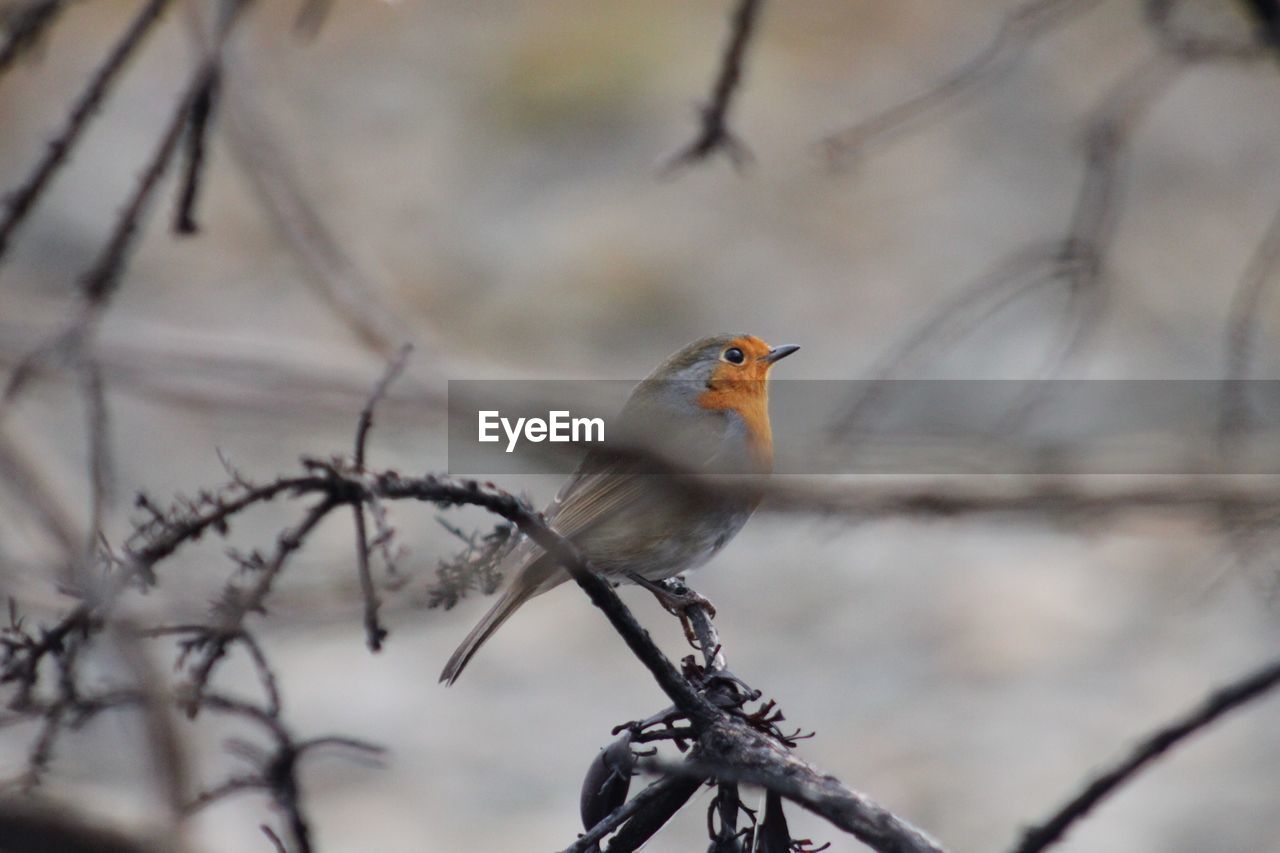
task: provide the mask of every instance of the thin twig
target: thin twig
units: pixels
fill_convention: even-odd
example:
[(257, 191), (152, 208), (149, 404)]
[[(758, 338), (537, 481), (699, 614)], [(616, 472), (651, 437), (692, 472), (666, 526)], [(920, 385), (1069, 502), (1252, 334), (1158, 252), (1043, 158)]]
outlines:
[[(922, 322), (881, 357), (871, 373), (874, 379), (887, 379), (900, 374), (923, 357), (944, 350), (1008, 307), (1050, 288), (1060, 290), (1068, 301), (1058, 320), (1056, 341), (1035, 369), (1035, 376), (1053, 376), (1084, 343), (1105, 303), (1105, 272), (1119, 215), (1125, 165), (1132, 136), (1145, 114), (1188, 65), (1185, 60), (1160, 51), (1136, 65), (1109, 90), (1091, 110), (1084, 132), (1084, 167), (1066, 226), (1060, 238), (1018, 250), (934, 308)], [(832, 430), (847, 441), (884, 386), (873, 382), (852, 399)], [(1003, 429), (1010, 430), (1034, 409), (1035, 398), (1013, 404)]]
[(369, 555), (369, 548), (363, 504), (356, 503), (352, 507), (356, 538), (356, 549), (359, 579), (363, 604), (363, 619), (366, 637), (366, 643), (371, 652), (377, 653), (381, 650), (388, 633), (379, 618), (379, 610), (381, 602), (372, 578)]
[(101, 534), (106, 506), (114, 491), (114, 467), (111, 453), (110, 420), (101, 370), (93, 359), (86, 359), (83, 367), (82, 393), (85, 404), (86, 431), (88, 446), (90, 497), (90, 524), (84, 550), (86, 567), (92, 554), (96, 552)]
[(1280, 209), (1277, 209), (1263, 236), (1256, 246), (1232, 298), (1226, 335), (1226, 381), (1223, 385), (1224, 396), (1219, 427), (1223, 439), (1229, 439), (1231, 434), (1246, 427), (1249, 419), (1241, 381), (1248, 378), (1257, 353), (1259, 325), (1268, 291), (1277, 281), (1276, 269), (1280, 262)]
[[(352, 505), (355, 527), (358, 571), (363, 603), (366, 643), (372, 652), (379, 652), (388, 633), (379, 620), (380, 599), (373, 581), (370, 565), (370, 548), (367, 534), (364, 502), (357, 502)], [(412, 344), (405, 344), (400, 350), (396, 357), (390, 361), (382, 377), (375, 387), (359, 416), (354, 447), (354, 462), (357, 472), (364, 469), (368, 434), (372, 427), (375, 408), (404, 368), (412, 348)], [(384, 553), (389, 552), (390, 544), (384, 541), (381, 547)]]
[(403, 371), (413, 348), (413, 344), (404, 344), (389, 362), (381, 378), (373, 390), (359, 416), (354, 447), (354, 458), (356, 470), (364, 469), (367, 437), (373, 423), (374, 410), (386, 394), (390, 386)]
[(194, 235), (200, 231), (195, 216), (195, 210), (199, 197), (214, 113), (220, 86), (221, 70), (216, 66), (192, 104), (186, 138), (185, 159), (180, 194), (173, 225), (174, 232), (181, 235)]
[(191, 680), (194, 696), (189, 712), (193, 715), (202, 703), (202, 696), (217, 665), (225, 656), (227, 648), (241, 630), (244, 619), (252, 612), (264, 612), (265, 604), (289, 557), (303, 545), (309, 535), (331, 511), (343, 502), (341, 498), (330, 494), (311, 507), (298, 524), (282, 532), (277, 539), (275, 551), (270, 559), (254, 567), (258, 580), (248, 590), (232, 592), (230, 587), (220, 614), (219, 629), (210, 639), (199, 663), (193, 666)]
[(260, 829), (270, 842), (271, 842), (276, 853), (289, 853), (287, 846), (275, 831), (268, 824), (261, 824)]
[(1124, 759), (1094, 778), (1083, 790), (1049, 818), (1027, 829), (1013, 853), (1037, 853), (1058, 842), (1072, 825), (1085, 816), (1104, 799), (1135, 776), (1139, 771), (1184, 739), (1209, 725), (1227, 713), (1265, 694), (1280, 683), (1280, 660), (1276, 660), (1213, 692), (1193, 709), (1157, 730), (1137, 744)]
[(940, 84), (919, 95), (903, 101), (850, 127), (826, 136), (820, 144), (827, 157), (835, 164), (863, 153), (870, 145), (895, 137), (921, 121), (938, 114), (942, 109), (955, 106), (963, 96), (970, 94), (1020, 61), (1031, 46), (1066, 22), (1098, 5), (1101, 0), (1028, 0), (1007, 13), (990, 43)]

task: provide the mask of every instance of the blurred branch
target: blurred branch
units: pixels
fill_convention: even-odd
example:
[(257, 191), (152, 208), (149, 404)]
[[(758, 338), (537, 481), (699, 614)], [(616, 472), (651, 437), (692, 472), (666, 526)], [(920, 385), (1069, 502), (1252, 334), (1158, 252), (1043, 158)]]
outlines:
[(328, 223), (308, 198), (283, 146), (274, 138), (252, 94), (253, 83), (246, 78), (245, 61), (227, 68), (222, 97), (225, 114), (223, 126), (235, 161), (248, 179), (260, 205), (306, 274), (306, 280), (338, 319), (350, 329), (360, 343), (385, 358), (392, 358), (404, 341), (412, 341), (421, 348), (425, 342), (403, 319), (410, 314), (390, 301), (387, 286), (370, 278), (346, 252)]
[(369, 433), (373, 425), (373, 413), (385, 396), (390, 386), (404, 370), (413, 348), (411, 344), (404, 344), (388, 363), (383, 375), (374, 388), (359, 416), (354, 447), (353, 459), (356, 470), (362, 470), (365, 466), (366, 446)]
[[(1248, 378), (1257, 355), (1259, 324), (1269, 289), (1275, 286), (1277, 269), (1280, 264), (1280, 209), (1277, 210), (1258, 244), (1232, 297), (1226, 335), (1226, 376), (1228, 380), (1242, 380)], [(1237, 382), (1229, 381), (1222, 386), (1225, 394), (1220, 429), (1225, 437), (1245, 427), (1248, 418), (1247, 403), (1241, 396), (1241, 385)]]
[(88, 448), (88, 481), (90, 488), (90, 521), (88, 535), (82, 551), (88, 557), (97, 549), (107, 505), (114, 490), (115, 468), (111, 452), (110, 421), (105, 389), (101, 372), (97, 364), (87, 358), (82, 366), (81, 396), (85, 407), (86, 432)]
[(0, 27), (4, 32), (4, 38), (0, 45), (0, 76), (7, 72), (12, 64), (25, 53), (33, 49), (59, 16), (75, 0), (19, 0), (0, 10)]
[(195, 218), (195, 210), (199, 196), (206, 158), (206, 151), (212, 130), (212, 120), (220, 88), (221, 69), (216, 67), (193, 101), (186, 135), (185, 160), (179, 199), (174, 218), (173, 229), (176, 234), (193, 235), (199, 232), (199, 226)]
[(734, 98), (742, 83), (746, 54), (765, 0), (735, 0), (729, 33), (708, 102), (701, 107), (699, 131), (694, 140), (672, 158), (666, 167), (667, 171), (705, 159), (717, 151), (724, 151), (735, 166), (741, 167), (749, 157), (747, 150), (729, 129), (728, 114)]
[[(1036, 374), (1054, 376), (1094, 330), (1105, 302), (1105, 272), (1121, 207), (1124, 173), (1134, 132), (1151, 109), (1188, 68), (1207, 62), (1253, 62), (1265, 55), (1256, 43), (1226, 41), (1176, 27), (1172, 19), (1175, 0), (1148, 0), (1145, 6), (1147, 20), (1159, 51), (1121, 77), (1088, 113), (1084, 132), (1084, 169), (1063, 236), (1045, 245), (1024, 247), (935, 307), (913, 331), (902, 337), (872, 369), (874, 379), (898, 375), (915, 360), (946, 350), (1000, 311), (1053, 285), (1061, 286), (1068, 301), (1056, 328), (1060, 339), (1036, 368)], [(902, 129), (976, 87), (1023, 54), (1032, 43), (1070, 17), (1097, 4), (1078, 0), (1032, 0), (1010, 11), (991, 46), (942, 85), (919, 97), (902, 103), (824, 141), (829, 154), (841, 157)], [(1263, 241), (1236, 299), (1240, 317), (1263, 285), (1258, 281), (1275, 262), (1271, 237)], [(846, 441), (875, 400), (876, 388), (854, 398), (832, 431)], [(1026, 400), (1009, 413), (1009, 429), (1032, 410), (1036, 400)], [(1233, 340), (1248, 342), (1247, 320), (1236, 320)]]
[(176, 839), (169, 839), (164, 846), (157, 841), (126, 835), (91, 822), (68, 804), (38, 804), (12, 798), (0, 799), (0, 835), (5, 853), (47, 853), (54, 850), (64, 853), (159, 853), (163, 850), (173, 851)]
[[(1105, 274), (1121, 206), (1124, 172), (1134, 132), (1150, 109), (1194, 61), (1219, 57), (1199, 54), (1188, 56), (1163, 50), (1130, 69), (1090, 110), (1084, 129), (1084, 168), (1063, 235), (1043, 245), (1022, 248), (933, 308), (916, 329), (903, 337), (872, 367), (872, 378), (883, 379), (901, 374), (917, 359), (946, 350), (1002, 310), (1047, 288), (1060, 288), (1068, 300), (1055, 328), (1060, 340), (1050, 347), (1032, 373), (1041, 376), (1055, 376), (1068, 359), (1080, 349), (1096, 324), (1105, 301)], [(871, 384), (864, 393), (855, 396), (833, 428), (834, 435), (847, 441), (878, 397), (879, 387)], [(1032, 410), (1037, 400), (1027, 399), (1015, 406), (1006, 419), (1008, 429)]]
[[(204, 411), (250, 413), (297, 420), (340, 415), (345, 418), (368, 397), (367, 370), (352, 368), (353, 357), (320, 358), (321, 352), (312, 349), (290, 350), (273, 346), (256, 353), (235, 339), (205, 338), (194, 332), (183, 332), (181, 342), (165, 343), (172, 331), (130, 323), (128, 343), (108, 337), (95, 340), (94, 359), (114, 392), (173, 406)], [(31, 330), (0, 321), (0, 365), (14, 364), (42, 341)], [(445, 395), (415, 384), (411, 396), (402, 391), (384, 401), (383, 405), (406, 408), (425, 418), (444, 410)], [(51, 378), (75, 374), (74, 365), (44, 364)]]
[(1197, 707), (1157, 730), (1137, 744), (1125, 758), (1093, 779), (1082, 791), (1049, 818), (1027, 830), (1013, 853), (1038, 853), (1060, 841), (1070, 827), (1121, 786), (1129, 781), (1147, 765), (1161, 757), (1179, 742), (1216, 721), (1220, 717), (1263, 695), (1280, 684), (1280, 660), (1272, 662), (1209, 694)]
[(1006, 13), (993, 39), (982, 51), (934, 88), (912, 98), (905, 100), (850, 127), (827, 136), (821, 142), (822, 149), (833, 164), (860, 155), (871, 145), (901, 134), (915, 124), (933, 117), (944, 108), (955, 106), (964, 95), (970, 94), (1014, 66), (1036, 42), (1073, 18), (1096, 7), (1101, 0), (1028, 0)]
[[(214, 48), (199, 62), (166, 125), (152, 155), (139, 179), (135, 190), (122, 209), (112, 232), (93, 265), (84, 273), (79, 282), (81, 299), (79, 308), (61, 330), (22, 360), (9, 377), (0, 405), (11, 404), (40, 367), (49, 359), (75, 357), (81, 353), (85, 340), (93, 331), (116, 291), (150, 203), (176, 151), (194, 105), (218, 70), (221, 50), (236, 15), (250, 0), (231, 0), (230, 11), (220, 29)], [(3, 233), (0, 225), (0, 242)]]
[(1207, 515), (1217, 512), (1275, 518), (1280, 509), (1280, 483), (1274, 478), (1258, 477), (1265, 482), (1256, 485), (1230, 479), (1155, 477), (1139, 484), (1100, 488), (1063, 477), (1026, 477), (1010, 485), (983, 488), (967, 483), (959, 486), (945, 480), (889, 486), (850, 485), (830, 487), (818, 485), (818, 481), (774, 484), (769, 490), (769, 499), (763, 508), (783, 512), (808, 512), (855, 518), (907, 517), (944, 518), (979, 515), (1012, 517), (1038, 516), (1083, 522), (1106, 521), (1117, 515), (1157, 511)]
[(332, 0), (302, 0), (299, 5), (298, 13), (295, 19), (295, 30), (307, 38), (314, 38), (323, 26), (332, 8)]
[[(605, 816), (562, 852), (565, 853), (584, 853), (599, 849), (597, 844), (612, 832), (639, 815), (656, 813), (662, 815), (662, 820), (644, 821), (647, 827), (652, 824), (654, 832), (662, 826), (670, 816), (680, 809), (702, 785), (703, 779), (674, 776), (668, 776), (653, 783)], [(619, 843), (619, 837), (615, 837), (608, 850), (614, 853), (628, 846), (625, 840)], [(649, 832), (641, 839), (641, 843), (653, 835)]]
[(1257, 23), (1261, 38), (1275, 50), (1278, 59), (1280, 57), (1280, 3), (1275, 0), (1243, 0), (1245, 6), (1253, 15)]
[(1175, 14), (1181, 7), (1191, 5), (1182, 0), (1147, 0), (1144, 4), (1145, 19), (1164, 50), (1192, 61), (1211, 59), (1220, 60), (1252, 61), (1266, 56), (1268, 46), (1272, 39), (1272, 21), (1268, 20), (1265, 8), (1271, 5), (1271, 15), (1275, 14), (1275, 0), (1245, 0), (1244, 5), (1256, 22), (1256, 32), (1253, 38), (1245, 39), (1202, 33), (1191, 27), (1179, 24)]
[(34, 518), (58, 547), (67, 566), (79, 559), (85, 536), (68, 507), (45, 477), (39, 466), (29, 463), (34, 454), (0, 430), (0, 481), (8, 486), (21, 507)]
[[(113, 46), (73, 105), (64, 126), (48, 145), (41, 159), (18, 187), (5, 196), (3, 212), (0, 216), (0, 261), (2, 261), (14, 232), (22, 223), (59, 169), (63, 166), (121, 71), (136, 52), (167, 6), (170, 0), (148, 0)], [(3, 57), (9, 58), (51, 23), (63, 4), (58, 1), (30, 6), (32, 15), (21, 39), (11, 40)], [(7, 66), (7, 62), (0, 62), (0, 74)]]
[(175, 724), (172, 704), (167, 694), (167, 684), (141, 643), (142, 636), (127, 619), (117, 619), (109, 628), (108, 636), (114, 643), (125, 666), (138, 690), (146, 740), (146, 757), (153, 768), (158, 787), (167, 801), (171, 835), (176, 835), (192, 785), (190, 778), (192, 769), (184, 741)]

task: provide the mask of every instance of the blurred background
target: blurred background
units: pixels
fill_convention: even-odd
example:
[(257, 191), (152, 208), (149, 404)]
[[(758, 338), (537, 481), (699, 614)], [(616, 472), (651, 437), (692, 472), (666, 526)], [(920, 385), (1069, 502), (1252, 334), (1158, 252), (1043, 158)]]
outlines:
[[(1280, 203), (1280, 69), (1271, 59), (1174, 58), (1139, 0), (1060, 3), (1050, 25), (1024, 25), (1006, 0), (797, 0), (765, 5), (729, 123), (752, 157), (740, 171), (721, 155), (671, 171), (670, 158), (691, 140), (727, 35), (727, 4), (671, 2), (338, 2), (311, 38), (296, 31), (297, 3), (253, 5), (232, 39), (193, 238), (168, 233), (174, 196), (167, 183), (90, 349), (103, 368), (112, 466), (103, 533), (112, 544), (127, 538), (137, 491), (163, 502), (227, 480), (219, 454), (255, 480), (294, 470), (299, 456), (349, 453), (358, 413), (392, 350), (410, 340), (416, 351), (376, 421), (369, 464), (414, 473), (445, 468), (445, 380), (495, 378), (636, 379), (693, 338), (733, 330), (804, 347), (780, 369), (787, 378), (1221, 378), (1239, 367), (1241, 304), (1249, 324), (1247, 376), (1275, 377), (1280, 300), (1238, 301), (1241, 288), (1265, 263), (1266, 237)], [(1276, 651), (1275, 552), (1263, 528), (1242, 545), (1214, 513), (1134, 512), (1088, 517), (849, 518), (763, 511), (692, 583), (713, 602), (731, 668), (780, 702), (790, 723), (818, 734), (799, 753), (960, 851), (1001, 848), (1138, 736)], [(448, 691), (435, 682), (445, 658), (489, 603), (475, 594), (450, 611), (424, 607), (438, 561), (459, 549), (428, 507), (397, 507), (404, 579), (385, 591), (389, 641), (377, 656), (365, 650), (350, 524), (345, 515), (325, 523), (281, 581), (268, 618), (251, 620), (279, 671), (287, 719), (301, 734), (349, 733), (387, 746), (384, 766), (318, 755), (302, 776), (321, 851), (493, 851), (561, 849), (576, 836), (579, 780), (611, 729), (667, 702), (582, 594), (564, 587), (524, 608)], [(0, 359), (7, 370), (75, 312), (77, 278), (94, 262), (195, 61), (187, 7), (173, 4), (0, 264)], [(1235, 716), (1160, 763), (1070, 834), (1063, 851), (1280, 851), (1280, 704), (1274, 697)], [(0, 76), (0, 187), (20, 183), (138, 4), (98, 0), (69, 5), (32, 55)], [(114, 713), (59, 741), (44, 790), (122, 827), (161, 826), (140, 724)], [(87, 415), (76, 377), (54, 364), (3, 415), (0, 430), (75, 530), (89, 526)], [(156, 592), (127, 601), (140, 618), (197, 619), (233, 570), (221, 549), (265, 547), (300, 508), (274, 504), (168, 563)], [(48, 569), (54, 548), (11, 470), (0, 517), (0, 590), (42, 621), (68, 607)], [(267, 850), (268, 803), (248, 793), (202, 811), (187, 827), (193, 850)], [(1246, 2), (1177, 2), (1163, 30), (1236, 46), (1252, 36)], [(884, 133), (832, 137), (941, 84), (987, 50), (995, 61)], [(223, 748), (226, 726), (181, 723), (202, 786), (239, 768)], [(649, 845), (654, 850), (704, 849), (706, 792)], [(686, 654), (679, 626), (640, 591), (623, 595), (671, 655)], [(0, 766), (19, 772), (37, 729), (0, 728)], [(856, 851), (858, 843), (792, 807), (795, 834)], [(231, 661), (217, 683), (251, 694), (256, 682), (244, 661)], [(549, 501), (555, 479), (511, 477), (502, 484)], [(108, 685), (120, 669), (103, 653), (93, 673)], [(451, 512), (450, 523), (484, 528), (482, 513)], [(155, 665), (170, 673), (174, 647), (154, 645)], [(1062, 255), (1068, 238), (1088, 239), (1090, 252)], [(1077, 267), (1101, 254), (1098, 275)]]

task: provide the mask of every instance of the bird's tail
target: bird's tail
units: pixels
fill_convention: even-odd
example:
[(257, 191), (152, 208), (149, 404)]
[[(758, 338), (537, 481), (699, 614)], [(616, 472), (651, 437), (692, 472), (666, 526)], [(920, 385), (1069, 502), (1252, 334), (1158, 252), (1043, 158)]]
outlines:
[(521, 605), (536, 593), (536, 589), (512, 587), (508, 589), (466, 637), (452, 655), (441, 674), (439, 681), (450, 686), (456, 681), (465, 667), (481, 646)]

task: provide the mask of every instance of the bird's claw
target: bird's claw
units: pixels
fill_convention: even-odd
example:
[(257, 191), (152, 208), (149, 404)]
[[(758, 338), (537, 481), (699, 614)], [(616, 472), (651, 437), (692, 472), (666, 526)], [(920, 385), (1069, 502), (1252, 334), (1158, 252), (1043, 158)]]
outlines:
[(687, 640), (694, 649), (702, 650), (688, 613), (690, 609), (697, 608), (704, 610), (710, 620), (715, 618), (716, 608), (709, 599), (688, 587), (681, 580), (667, 580), (655, 582), (634, 573), (629, 577), (635, 583), (649, 590), (663, 608), (679, 618)]

